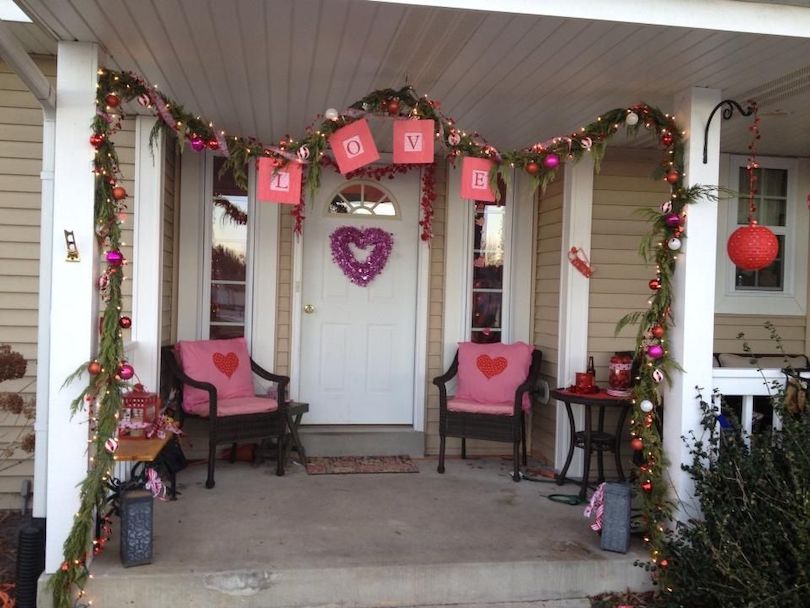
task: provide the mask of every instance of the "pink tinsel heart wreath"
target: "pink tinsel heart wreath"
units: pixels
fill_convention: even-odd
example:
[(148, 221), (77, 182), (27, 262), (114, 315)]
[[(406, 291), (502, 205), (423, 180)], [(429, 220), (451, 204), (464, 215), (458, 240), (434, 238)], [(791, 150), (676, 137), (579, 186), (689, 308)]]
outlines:
[[(330, 237), (330, 243), (333, 260), (341, 269), (347, 278), (357, 285), (364, 287), (374, 279), (385, 267), (393, 247), (393, 235), (379, 228), (360, 229), (350, 226), (342, 226), (333, 231)], [(365, 261), (358, 261), (350, 248), (351, 243), (361, 250), (373, 247)]]

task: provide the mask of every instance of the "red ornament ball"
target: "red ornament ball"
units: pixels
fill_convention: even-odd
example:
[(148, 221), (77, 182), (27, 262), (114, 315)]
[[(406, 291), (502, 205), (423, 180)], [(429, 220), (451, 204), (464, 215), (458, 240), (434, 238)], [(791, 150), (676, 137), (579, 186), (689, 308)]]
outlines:
[(121, 101), (119, 97), (114, 93), (110, 93), (105, 96), (105, 103), (108, 107), (115, 108), (119, 106)]
[(661, 289), (661, 282), (660, 280), (656, 278), (649, 281), (648, 284), (649, 288), (654, 291)]
[(664, 558), (659, 561), (658, 564), (660, 568), (664, 569), (668, 568), (670, 564), (668, 559)]
[(126, 199), (128, 195), (127, 191), (121, 186), (117, 186), (112, 189), (112, 196), (114, 200), (118, 201)]
[(389, 114), (394, 115), (398, 113), (400, 109), (400, 101), (397, 99), (390, 99), (386, 105), (386, 109)]
[(674, 141), (673, 135), (670, 133), (664, 133), (661, 137), (661, 143), (664, 147), (668, 147), (672, 145)]
[(539, 164), (535, 162), (531, 161), (525, 165), (525, 171), (531, 175), (535, 175), (539, 172), (540, 168)]
[(631, 441), (630, 443), (631, 447), (634, 451), (639, 451), (643, 450), (644, 446), (643, 440), (639, 437), (634, 437)]
[(101, 369), (101, 364), (97, 361), (91, 361), (88, 366), (88, 370), (89, 374), (94, 375), (96, 375), (100, 373), (102, 368)]
[(646, 493), (648, 494), (652, 492), (653, 490), (653, 484), (651, 480), (644, 480), (640, 485), (641, 489)]
[(119, 326), (123, 329), (128, 329), (132, 326), (132, 321), (130, 317), (126, 316), (123, 316), (119, 318)]
[(214, 151), (219, 149), (220, 147), (219, 141), (215, 138), (214, 138), (207, 140), (206, 145), (210, 150)]
[(666, 174), (665, 178), (668, 183), (672, 185), (676, 184), (680, 178), (680, 175), (678, 171), (674, 169), (670, 169)]
[(665, 330), (664, 326), (656, 325), (651, 328), (651, 333), (654, 338), (661, 339), (665, 334)]
[(777, 238), (769, 228), (760, 226), (755, 222), (751, 222), (748, 226), (741, 227), (734, 231), (727, 242), (727, 252), (732, 262), (737, 266), (748, 271), (760, 270), (770, 265), (778, 255), (779, 245)]
[(97, 149), (104, 142), (105, 138), (103, 134), (98, 133), (94, 133), (94, 134), (90, 136), (89, 141), (92, 146)]

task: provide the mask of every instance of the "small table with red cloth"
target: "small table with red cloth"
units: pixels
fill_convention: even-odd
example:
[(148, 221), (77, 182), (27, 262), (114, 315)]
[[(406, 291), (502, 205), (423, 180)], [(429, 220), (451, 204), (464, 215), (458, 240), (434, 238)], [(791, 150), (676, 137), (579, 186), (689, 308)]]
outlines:
[[(604, 473), (603, 452), (610, 451), (614, 453), (616, 467), (620, 482), (625, 480), (621, 460), (622, 429), (632, 403), (629, 399), (611, 396), (602, 390), (595, 393), (581, 393), (565, 388), (557, 388), (550, 392), (551, 397), (565, 404), (570, 430), (570, 439), (567, 457), (563, 468), (556, 478), (558, 485), (562, 485), (566, 480), (566, 476), (573, 457), (575, 447), (583, 448), (585, 456), (579, 499), (586, 500), (589, 478), (591, 453), (596, 451), (598, 462), (598, 483), (604, 482)], [(606, 407), (620, 407), (619, 419), (614, 433), (604, 432)], [(585, 429), (577, 432), (571, 405), (573, 402), (584, 406)], [(593, 429), (592, 412), (593, 407), (598, 408), (598, 422), (596, 430)]]

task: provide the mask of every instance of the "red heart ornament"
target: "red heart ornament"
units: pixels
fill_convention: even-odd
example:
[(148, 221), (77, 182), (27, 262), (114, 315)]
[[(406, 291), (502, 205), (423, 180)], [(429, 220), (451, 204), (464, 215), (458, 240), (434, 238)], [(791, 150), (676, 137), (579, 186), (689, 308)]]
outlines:
[(226, 355), (218, 352), (212, 354), (212, 360), (214, 365), (218, 370), (229, 378), (230, 378), (239, 366), (239, 359), (235, 352), (230, 352)]
[(487, 355), (479, 355), (476, 360), (476, 364), (479, 370), (489, 379), (503, 372), (508, 366), (508, 360), (504, 357), (500, 356), (493, 359)]

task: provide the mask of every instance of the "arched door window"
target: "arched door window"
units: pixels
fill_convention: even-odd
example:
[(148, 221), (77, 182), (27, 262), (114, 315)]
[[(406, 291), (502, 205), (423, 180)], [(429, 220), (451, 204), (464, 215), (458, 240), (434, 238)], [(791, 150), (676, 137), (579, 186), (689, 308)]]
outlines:
[(362, 181), (352, 181), (342, 186), (330, 200), (327, 210), (328, 214), (337, 214), (358, 216), (396, 219), (400, 217), (399, 207), (394, 197), (377, 183)]

